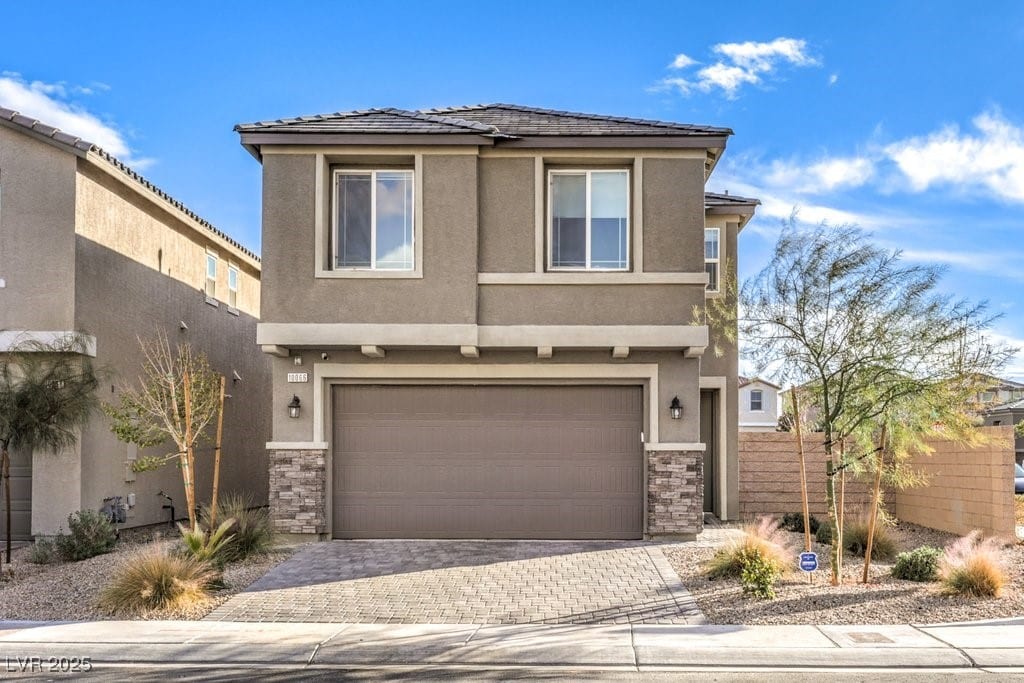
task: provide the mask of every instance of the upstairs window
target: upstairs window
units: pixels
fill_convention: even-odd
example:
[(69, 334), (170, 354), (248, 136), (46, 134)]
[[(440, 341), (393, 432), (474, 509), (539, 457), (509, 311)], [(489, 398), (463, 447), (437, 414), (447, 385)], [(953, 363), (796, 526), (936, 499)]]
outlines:
[(414, 269), (414, 235), (413, 172), (409, 170), (335, 170), (334, 175), (334, 228), (333, 261), (335, 269), (410, 271)]
[(548, 268), (554, 270), (626, 271), (629, 265), (629, 172), (625, 170), (559, 170), (549, 172), (549, 209)]
[(705, 269), (708, 275), (708, 279), (707, 292), (719, 292), (720, 284), (720, 228), (706, 228), (704, 232)]
[(216, 255), (208, 252), (206, 255), (206, 269), (205, 292), (206, 296), (211, 299), (216, 297), (217, 266), (218, 260)]
[(237, 308), (238, 282), (238, 268), (232, 265), (229, 265), (228, 270), (228, 305), (232, 308)]
[(758, 389), (750, 390), (750, 412), (759, 412), (763, 411), (763, 391)]

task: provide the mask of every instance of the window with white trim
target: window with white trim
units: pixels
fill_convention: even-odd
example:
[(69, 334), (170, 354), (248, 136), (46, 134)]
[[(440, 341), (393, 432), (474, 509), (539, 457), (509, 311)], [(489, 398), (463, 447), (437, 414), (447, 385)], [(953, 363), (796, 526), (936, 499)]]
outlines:
[(720, 287), (720, 228), (705, 228), (704, 235), (705, 269), (709, 279), (707, 287), (707, 291), (712, 292), (718, 292)]
[(238, 270), (236, 266), (229, 264), (228, 271), (228, 305), (233, 308), (237, 308), (238, 282)]
[(210, 298), (216, 298), (216, 292), (217, 268), (218, 260), (217, 255), (209, 252), (206, 255), (206, 269), (205, 292), (206, 296)]
[(414, 267), (414, 227), (413, 170), (353, 170), (335, 169), (333, 177), (333, 267), (338, 270), (373, 270), (412, 271)]
[(750, 411), (753, 412), (763, 412), (763, 391), (759, 389), (754, 389), (750, 391), (749, 397)]
[(549, 170), (548, 213), (548, 270), (625, 271), (629, 269), (629, 171), (625, 169), (608, 170)]

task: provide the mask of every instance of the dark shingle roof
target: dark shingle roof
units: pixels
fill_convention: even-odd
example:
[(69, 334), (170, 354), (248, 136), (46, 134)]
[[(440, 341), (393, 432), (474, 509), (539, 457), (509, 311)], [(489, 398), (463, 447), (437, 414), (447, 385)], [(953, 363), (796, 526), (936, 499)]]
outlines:
[(536, 136), (691, 136), (721, 137), (733, 134), (731, 129), (725, 128), (552, 110), (498, 103), (411, 111), (395, 109), (372, 109), (236, 125), (235, 130), (241, 132), (269, 132), (383, 134), (416, 133), (420, 134), (453, 133), (472, 133), (501, 138)]
[(12, 110), (0, 106), (0, 121), (4, 121), (41, 136), (51, 142), (83, 157), (90, 152), (97, 154), (133, 181), (138, 182), (161, 199), (182, 212), (204, 228), (227, 242), (259, 264), (260, 257), (195, 213), (180, 201), (170, 195), (124, 163), (95, 144), (69, 134)]
[(705, 192), (705, 208), (718, 207), (756, 206), (761, 204), (758, 199), (744, 197), (733, 195)]

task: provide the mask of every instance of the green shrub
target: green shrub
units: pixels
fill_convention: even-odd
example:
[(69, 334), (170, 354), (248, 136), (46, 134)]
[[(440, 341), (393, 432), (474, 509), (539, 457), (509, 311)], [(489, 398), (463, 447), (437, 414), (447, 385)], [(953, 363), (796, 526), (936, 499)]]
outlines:
[(753, 552), (746, 557), (743, 566), (740, 577), (743, 592), (760, 599), (773, 599), (777, 596), (774, 587), (776, 582), (782, 575), (783, 569), (770, 559), (758, 552)]
[(56, 543), (53, 538), (45, 537), (38, 537), (30, 548), (29, 557), (29, 561), (34, 564), (50, 564), (58, 561), (59, 555)]
[(790, 544), (790, 537), (780, 529), (778, 523), (766, 517), (760, 520), (757, 525), (745, 527), (743, 536), (728, 543), (717, 551), (706, 566), (706, 574), (712, 578), (725, 578), (740, 577), (747, 564), (755, 557), (777, 569), (780, 575), (788, 568), (793, 565), (795, 554)]
[(92, 510), (82, 510), (68, 516), (69, 534), (59, 533), (55, 539), (56, 549), (61, 558), (66, 561), (79, 561), (112, 551), (117, 538), (117, 531), (107, 516)]
[[(782, 516), (781, 528), (788, 531), (798, 533), (804, 533), (804, 517), (802, 513), (787, 513)], [(816, 534), (822, 523), (813, 515), (809, 515), (808, 520), (811, 533)]]
[[(268, 509), (264, 507), (253, 508), (251, 497), (234, 494), (221, 499), (217, 507), (217, 519), (235, 519), (234, 523), (229, 531), (234, 536), (234, 540), (224, 551), (227, 562), (240, 561), (254, 555), (265, 554), (273, 547), (275, 536)], [(203, 515), (204, 523), (209, 527), (210, 516), (208, 508)]]
[(922, 546), (907, 552), (899, 553), (892, 569), (892, 576), (898, 579), (921, 582), (929, 582), (934, 581), (938, 578), (939, 568), (939, 560), (943, 553), (939, 548), (928, 546)]
[(830, 520), (820, 524), (820, 525), (815, 533), (815, 539), (818, 544), (829, 545), (832, 543), (832, 528)]
[(221, 523), (217, 528), (208, 531), (198, 524), (190, 530), (179, 523), (179, 528), (184, 548), (185, 554), (198, 562), (207, 563), (216, 568), (222, 567), (227, 560), (227, 550), (234, 540), (234, 536), (227, 533), (234, 524), (235, 520), (229, 518)]
[(980, 531), (976, 530), (947, 546), (940, 561), (940, 579), (948, 593), (978, 597), (998, 597), (1007, 582), (1007, 576), (1002, 561), (1002, 543), (996, 538), (982, 538)]
[[(846, 552), (856, 556), (863, 557), (866, 553), (869, 525), (867, 519), (859, 518), (845, 522), (843, 533), (843, 545)], [(889, 560), (895, 557), (898, 551), (898, 547), (886, 524), (880, 520), (876, 525), (872, 548), (872, 558), (879, 560)]]
[(178, 553), (171, 553), (163, 544), (152, 544), (129, 556), (115, 569), (112, 579), (102, 592), (99, 601), (99, 606), (112, 614), (131, 615), (157, 610), (176, 611), (191, 608), (206, 602), (209, 598), (208, 587), (216, 576), (216, 571), (208, 565)]

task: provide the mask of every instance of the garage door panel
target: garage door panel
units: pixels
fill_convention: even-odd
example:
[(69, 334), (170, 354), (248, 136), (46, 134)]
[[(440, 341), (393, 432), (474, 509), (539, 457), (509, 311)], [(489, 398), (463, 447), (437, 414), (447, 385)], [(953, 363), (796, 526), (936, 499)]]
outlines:
[(333, 396), (334, 416), (334, 535), (346, 538), (639, 538), (642, 534), (642, 452), (639, 438), (642, 416), (642, 394), (639, 387), (443, 386), (336, 386)]

